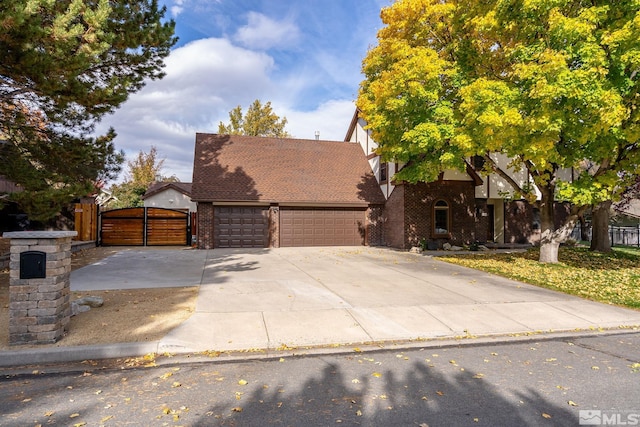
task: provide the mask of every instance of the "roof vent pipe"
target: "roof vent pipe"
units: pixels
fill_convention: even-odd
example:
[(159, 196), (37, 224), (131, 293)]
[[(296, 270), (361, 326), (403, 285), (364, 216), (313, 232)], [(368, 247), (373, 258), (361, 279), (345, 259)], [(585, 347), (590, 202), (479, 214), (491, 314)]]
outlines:
[(315, 133), (315, 139), (318, 140), (319, 140), (320, 136), (320, 131), (316, 130)]

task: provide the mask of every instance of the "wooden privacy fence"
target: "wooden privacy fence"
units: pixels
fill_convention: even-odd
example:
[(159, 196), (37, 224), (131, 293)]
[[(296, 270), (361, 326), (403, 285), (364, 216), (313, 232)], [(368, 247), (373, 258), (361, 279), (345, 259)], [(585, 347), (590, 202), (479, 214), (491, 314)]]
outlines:
[(75, 231), (78, 233), (74, 240), (85, 241), (97, 241), (98, 225), (98, 206), (95, 204), (84, 204), (76, 203), (74, 209)]
[(128, 208), (105, 211), (100, 214), (100, 244), (106, 246), (149, 246), (172, 245), (183, 246), (190, 245), (191, 237), (189, 211), (149, 207), (148, 208), (141, 207), (137, 208)]

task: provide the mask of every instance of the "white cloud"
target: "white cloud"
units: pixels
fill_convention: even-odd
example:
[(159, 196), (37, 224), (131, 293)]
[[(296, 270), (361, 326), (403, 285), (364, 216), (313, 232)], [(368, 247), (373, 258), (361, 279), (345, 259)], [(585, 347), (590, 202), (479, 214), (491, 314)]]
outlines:
[(248, 24), (238, 29), (233, 39), (248, 48), (266, 50), (273, 48), (284, 48), (294, 46), (300, 37), (300, 30), (294, 23), (287, 20), (280, 21), (276, 21), (262, 14), (255, 12), (248, 12)]
[(273, 59), (268, 55), (238, 47), (223, 39), (201, 39), (174, 50), (166, 60), (165, 79), (149, 82), (142, 90), (135, 94), (113, 115), (105, 118), (97, 131), (104, 132), (107, 127), (113, 126), (118, 134), (115, 145), (119, 149), (124, 149), (129, 158), (134, 156), (141, 150), (148, 152), (152, 145), (156, 146), (161, 156), (166, 157), (164, 174), (175, 174), (183, 181), (191, 181), (194, 141), (196, 132), (216, 132), (219, 121), (228, 121), (228, 111), (238, 105), (246, 106), (255, 99), (268, 99), (275, 89), (268, 75), (273, 67)]
[(274, 111), (281, 116), (286, 116), (287, 120), (287, 129), (294, 137), (304, 139), (315, 139), (315, 131), (320, 131), (320, 140), (329, 140), (340, 141), (344, 140), (346, 134), (353, 115), (355, 110), (355, 105), (353, 101), (349, 100), (330, 100), (319, 105), (315, 110), (303, 112), (299, 111), (283, 109), (282, 113), (274, 107)]
[(169, 6), (169, 9), (173, 18), (175, 18), (183, 12), (184, 8), (184, 4), (185, 0), (173, 0), (173, 5)]
[[(245, 111), (254, 100), (271, 101), (275, 114), (288, 117), (287, 130), (296, 138), (313, 139), (317, 130), (323, 140), (343, 140), (355, 109), (353, 101), (359, 80), (360, 60), (366, 45), (362, 40), (372, 38), (371, 33), (354, 30), (343, 22), (345, 18), (342, 7), (328, 8), (318, 3), (316, 9), (279, 7), (269, 7), (269, 12), (280, 18), (273, 19), (264, 14), (251, 12), (246, 15), (246, 21), (237, 26), (237, 18), (252, 8), (242, 3), (213, 0), (163, 0), (185, 30), (185, 44), (175, 48), (165, 60), (165, 78), (152, 82), (135, 94), (113, 115), (105, 118), (97, 131), (103, 134), (110, 125), (119, 133), (115, 142), (118, 149), (124, 149), (130, 160), (141, 150), (148, 152), (152, 145), (157, 147), (160, 156), (165, 158), (163, 173), (167, 175), (175, 174), (183, 181), (191, 181), (195, 132), (217, 132), (219, 121), (228, 122), (228, 112), (239, 104)], [(306, 26), (298, 28), (293, 16), (303, 17)], [(205, 34), (216, 34), (208, 38), (200, 38)], [(332, 18), (333, 26), (324, 26)], [(309, 16), (318, 20), (314, 26)], [(350, 28), (348, 33), (340, 33), (344, 28)], [(199, 39), (188, 42), (195, 35)]]

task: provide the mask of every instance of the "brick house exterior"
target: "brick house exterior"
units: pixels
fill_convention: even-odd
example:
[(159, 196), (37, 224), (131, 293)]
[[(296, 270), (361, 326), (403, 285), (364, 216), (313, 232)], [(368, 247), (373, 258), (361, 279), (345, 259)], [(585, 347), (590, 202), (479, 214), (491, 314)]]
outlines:
[[(431, 248), (441, 248), (446, 243), (454, 245), (468, 245), (474, 242), (504, 244), (533, 244), (540, 240), (539, 213), (526, 201), (509, 199), (506, 181), (495, 175), (479, 176), (480, 167), (470, 158), (465, 171), (444, 171), (436, 181), (412, 184), (394, 181), (393, 177), (403, 164), (383, 162), (376, 153), (377, 144), (370, 137), (356, 111), (345, 140), (341, 142), (203, 134), (196, 134), (196, 141), (192, 196), (198, 207), (197, 241), (200, 248), (356, 245), (387, 246), (406, 250), (424, 244)], [(568, 205), (557, 203), (557, 226), (568, 216)], [(528, 183), (529, 176), (516, 172), (512, 179)], [(510, 160), (495, 158), (503, 162)]]
[(196, 202), (198, 211), (197, 244), (199, 248), (309, 246), (341, 245), (379, 245), (383, 243), (383, 224), (381, 217), (385, 199), (359, 146), (342, 142), (197, 133), (196, 137), (192, 191), (192, 200)]
[[(383, 227), (382, 244), (401, 249), (408, 249), (426, 242), (430, 248), (441, 248), (444, 243), (455, 245), (468, 245), (474, 242), (504, 244), (533, 244), (539, 241), (539, 216), (534, 206), (523, 200), (510, 200), (508, 195), (511, 189), (510, 185), (496, 175), (480, 176), (479, 171), (483, 165), (477, 165), (470, 159), (465, 172), (445, 171), (435, 182), (410, 184), (395, 181), (392, 176), (402, 168), (402, 164), (383, 161), (376, 153), (377, 144), (371, 137), (356, 109), (344, 141), (360, 145), (386, 199), (382, 217)], [(568, 205), (559, 202), (556, 206), (556, 226), (560, 225), (568, 214)], [(521, 172), (514, 172), (513, 179), (520, 182), (530, 182), (529, 177)], [(496, 155), (495, 161), (507, 164), (510, 160)], [(444, 228), (438, 227), (437, 210), (441, 215), (440, 220), (446, 223)]]
[[(477, 240), (477, 228), (475, 210), (474, 186), (472, 181), (437, 181), (428, 183), (408, 184), (396, 185), (385, 206), (385, 229), (386, 243), (390, 246), (402, 249), (406, 249), (420, 245), (422, 239), (436, 243), (441, 247), (443, 243), (468, 244)], [(434, 228), (434, 209), (436, 201), (443, 201), (447, 203), (450, 214), (450, 230), (444, 235), (436, 235)]]

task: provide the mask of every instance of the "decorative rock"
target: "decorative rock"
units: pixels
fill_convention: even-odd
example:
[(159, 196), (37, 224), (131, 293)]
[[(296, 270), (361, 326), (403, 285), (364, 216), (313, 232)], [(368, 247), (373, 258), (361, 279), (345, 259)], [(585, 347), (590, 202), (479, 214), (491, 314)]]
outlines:
[(94, 296), (87, 296), (79, 299), (73, 302), (77, 303), (76, 304), (84, 306), (88, 306), (92, 308), (96, 308), (101, 307), (103, 306), (104, 302), (103, 298)]
[(416, 253), (420, 254), (422, 252), (420, 247), (417, 247), (415, 246), (410, 249), (410, 253)]
[(447, 250), (452, 250), (452, 245), (448, 243), (444, 243), (442, 247), (443, 249), (449, 251)]
[(463, 249), (462, 247), (458, 246), (450, 246), (450, 249), (448, 250), (455, 251), (459, 251)]
[(75, 302), (71, 302), (71, 316), (74, 316), (80, 313), (86, 312), (90, 310), (91, 308), (90, 306), (86, 305), (80, 305)]

